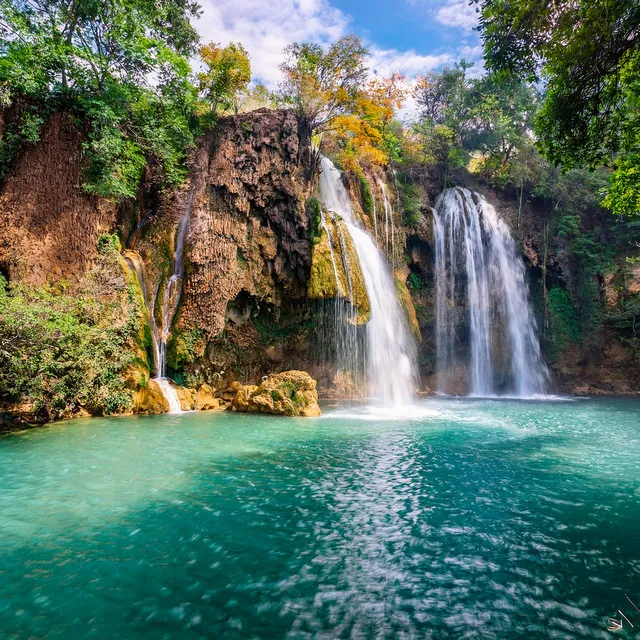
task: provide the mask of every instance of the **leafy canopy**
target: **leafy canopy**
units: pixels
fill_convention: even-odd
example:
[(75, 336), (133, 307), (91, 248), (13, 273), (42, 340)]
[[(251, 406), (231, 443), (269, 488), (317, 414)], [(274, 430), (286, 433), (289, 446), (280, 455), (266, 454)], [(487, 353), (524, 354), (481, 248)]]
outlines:
[(199, 48), (199, 54), (205, 68), (197, 75), (199, 92), (214, 114), (220, 109), (226, 110), (233, 109), (237, 113), (240, 95), (248, 90), (248, 86), (251, 79), (251, 68), (249, 56), (243, 46), (239, 43), (232, 43), (223, 48), (215, 43), (210, 43)]
[(347, 35), (335, 42), (325, 52), (320, 45), (311, 43), (294, 43), (285, 49), (286, 59), (280, 68), (285, 78), (278, 90), (278, 96), (281, 104), (294, 107), (302, 118), (306, 119), (312, 132), (319, 133), (328, 129), (336, 116), (348, 114), (355, 106), (367, 74), (365, 63), (368, 52), (358, 37), (352, 35)]
[(533, 0), (473, 0), (481, 3), (480, 27), (484, 40), (487, 66), (505, 77), (514, 76), (545, 80), (546, 97), (539, 116), (536, 130), (541, 148), (549, 159), (566, 167), (585, 166), (594, 168), (600, 164), (611, 164), (616, 169), (605, 202), (615, 213), (640, 214), (640, 181), (635, 179), (640, 169), (640, 120), (637, 115), (640, 104), (640, 0), (556, 0), (544, 3)]
[(413, 130), (421, 138), (424, 161), (442, 167), (445, 174), (451, 169), (467, 164), (471, 153), (477, 155), (479, 168), (490, 177), (494, 177), (508, 170), (509, 164), (519, 150), (528, 144), (538, 101), (537, 92), (530, 84), (516, 80), (503, 81), (493, 75), (470, 79), (468, 72), (471, 65), (463, 60), (453, 66), (418, 78), (414, 95), (421, 115)]
[(23, 141), (36, 141), (38, 126), (55, 110), (68, 110), (89, 123), (89, 135), (85, 150), (89, 160), (85, 188), (102, 196), (117, 198), (134, 195), (146, 159), (153, 158), (163, 167), (169, 183), (178, 183), (184, 176), (183, 162), (186, 150), (193, 141), (192, 120), (195, 91), (189, 80), (189, 59), (199, 38), (189, 20), (199, 14), (199, 5), (189, 0), (0, 0), (0, 97), (5, 108), (13, 108), (15, 116), (0, 151), (0, 161), (5, 172)]

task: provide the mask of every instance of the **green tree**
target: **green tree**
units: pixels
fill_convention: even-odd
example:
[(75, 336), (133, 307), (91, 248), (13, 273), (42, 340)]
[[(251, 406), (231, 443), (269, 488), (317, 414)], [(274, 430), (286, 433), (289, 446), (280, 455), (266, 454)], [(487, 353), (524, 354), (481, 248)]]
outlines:
[(198, 73), (198, 85), (200, 93), (214, 115), (220, 110), (232, 110), (236, 113), (238, 112), (240, 95), (248, 90), (248, 86), (251, 79), (251, 66), (248, 54), (240, 43), (231, 43), (223, 48), (214, 42), (200, 47), (199, 55), (205, 66), (204, 70)]
[(487, 67), (502, 74), (546, 80), (546, 96), (539, 116), (536, 130), (542, 150), (551, 161), (568, 167), (583, 166), (594, 168), (600, 164), (610, 164), (616, 169), (605, 203), (618, 213), (639, 215), (640, 181), (635, 179), (640, 166), (640, 120), (637, 116), (640, 103), (640, 2), (636, 0), (557, 0), (549, 4), (531, 0), (474, 0), (482, 3), (480, 27), (484, 39)]
[(537, 92), (530, 84), (517, 80), (503, 81), (493, 76), (470, 78), (467, 73), (471, 65), (463, 60), (452, 67), (419, 78), (415, 93), (416, 101), (420, 109), (420, 117), (415, 130), (422, 138), (426, 158), (431, 157), (431, 161), (443, 169), (445, 175), (452, 169), (466, 164), (472, 154), (480, 160), (475, 165), (492, 179), (508, 171), (510, 162), (520, 149), (530, 143), (530, 132), (537, 107)]
[(294, 43), (285, 49), (286, 61), (280, 66), (285, 78), (277, 92), (280, 103), (286, 106), (293, 106), (306, 121), (311, 133), (320, 133), (331, 128), (331, 123), (336, 116), (349, 114), (355, 108), (367, 75), (366, 60), (368, 52), (358, 37), (352, 35), (347, 35), (337, 41), (325, 52), (320, 45), (311, 43)]
[(0, 154), (5, 172), (22, 142), (37, 140), (38, 128), (54, 110), (66, 110), (79, 116), (90, 124), (85, 150), (89, 160), (85, 188), (100, 195), (117, 198), (134, 195), (146, 159), (153, 158), (163, 167), (169, 184), (183, 180), (185, 150), (193, 141), (192, 118), (196, 94), (190, 82), (188, 58), (193, 55), (198, 38), (189, 20), (199, 14), (199, 6), (190, 0), (111, 0), (107, 2), (83, 0), (0, 0), (0, 84), (3, 104), (16, 116), (9, 119)]

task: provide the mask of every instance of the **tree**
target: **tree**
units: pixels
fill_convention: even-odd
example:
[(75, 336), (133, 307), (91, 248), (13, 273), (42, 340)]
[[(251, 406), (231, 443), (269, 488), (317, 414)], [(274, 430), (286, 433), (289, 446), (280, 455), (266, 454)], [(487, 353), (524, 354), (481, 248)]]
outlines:
[(325, 52), (320, 45), (309, 43), (294, 43), (285, 50), (287, 60), (280, 66), (285, 78), (277, 92), (281, 104), (294, 107), (307, 123), (311, 133), (321, 133), (331, 128), (334, 118), (351, 113), (355, 106), (366, 78), (367, 70), (365, 63), (368, 52), (359, 39), (353, 35), (347, 35), (336, 42)]
[[(583, 166), (594, 168), (603, 163), (616, 167), (607, 204), (618, 213), (639, 214), (640, 180), (628, 179), (639, 171), (640, 121), (637, 116), (640, 99), (640, 2), (636, 0), (555, 0), (549, 4), (533, 0), (482, 0), (480, 28), (484, 39), (487, 67), (502, 74), (546, 80), (546, 95), (536, 128), (541, 149), (551, 161), (569, 167)], [(627, 184), (623, 190), (619, 188), (621, 181)]]
[(399, 74), (392, 74), (389, 78), (372, 80), (358, 92), (350, 113), (344, 113), (335, 117), (331, 127), (341, 147), (339, 159), (343, 167), (359, 172), (361, 163), (382, 165), (387, 163), (397, 144), (397, 136), (391, 126), (396, 110), (403, 105), (406, 94), (403, 77)]
[(239, 43), (232, 43), (223, 48), (213, 42), (200, 47), (199, 52), (200, 57), (206, 69), (198, 74), (198, 86), (200, 94), (208, 104), (212, 113), (216, 114), (219, 109), (227, 110), (232, 109), (237, 113), (238, 109), (238, 102), (241, 92), (247, 91), (251, 76), (251, 69), (249, 56), (243, 46)]
[(199, 6), (190, 0), (112, 0), (105, 2), (90, 0), (0, 0), (0, 82), (5, 106), (14, 108), (19, 117), (10, 122), (0, 150), (0, 160), (5, 171), (23, 141), (37, 141), (38, 128), (50, 113), (57, 110), (67, 110), (86, 119), (91, 126), (85, 148), (89, 160), (85, 186), (90, 192), (116, 198), (134, 195), (146, 159), (153, 156), (163, 168), (169, 183), (178, 183), (184, 176), (183, 157), (193, 138), (190, 120), (196, 95), (188, 79), (190, 70), (188, 60), (193, 54), (198, 37), (189, 20), (199, 14)]
[(426, 157), (431, 156), (432, 162), (442, 168), (445, 177), (451, 168), (467, 164), (470, 153), (476, 157), (476, 167), (493, 180), (508, 172), (510, 162), (521, 148), (528, 144), (534, 116), (537, 109), (537, 93), (530, 84), (514, 79), (505, 82), (494, 76), (487, 76), (477, 79), (469, 78), (467, 72), (471, 66), (463, 60), (452, 67), (419, 78), (416, 86), (415, 97), (420, 110), (420, 118), (415, 130), (422, 136)]

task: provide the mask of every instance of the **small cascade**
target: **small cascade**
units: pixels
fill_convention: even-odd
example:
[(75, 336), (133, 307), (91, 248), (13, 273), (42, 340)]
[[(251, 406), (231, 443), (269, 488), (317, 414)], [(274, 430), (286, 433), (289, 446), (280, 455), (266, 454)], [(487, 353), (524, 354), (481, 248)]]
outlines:
[(374, 225), (374, 235), (376, 243), (379, 243), (378, 233), (377, 214), (377, 207), (375, 194), (372, 194), (373, 213)]
[(323, 158), (320, 180), (320, 193), (324, 206), (331, 212), (340, 216), (355, 248), (371, 305), (371, 317), (366, 328), (366, 364), (369, 392), (371, 397), (387, 405), (405, 405), (410, 403), (416, 386), (415, 348), (409, 333), (404, 315), (396, 296), (393, 277), (383, 255), (372, 238), (356, 220), (348, 193), (342, 182), (340, 173), (328, 158)]
[[(468, 362), (470, 394), (474, 396), (493, 396), (497, 390), (523, 397), (544, 394), (548, 372), (542, 360), (535, 321), (530, 304), (524, 265), (507, 225), (500, 219), (495, 210), (482, 196), (461, 188), (447, 189), (437, 200), (434, 218), (436, 296), (436, 338), (438, 385), (440, 392), (448, 394)], [(459, 345), (469, 343), (468, 353), (461, 349)], [(468, 341), (459, 334), (468, 329)]]
[(127, 250), (124, 257), (130, 268), (135, 272), (144, 297), (152, 339), (154, 354), (155, 380), (158, 384), (170, 407), (170, 413), (182, 413), (181, 403), (170, 379), (166, 377), (166, 361), (167, 345), (171, 328), (180, 300), (184, 270), (183, 260), (185, 243), (189, 225), (193, 196), (193, 189), (189, 195), (186, 208), (178, 227), (171, 275), (165, 287), (162, 303), (162, 324), (160, 328), (156, 320), (155, 303), (158, 297), (158, 289), (153, 296), (149, 295), (141, 259), (135, 251)]
[(189, 194), (185, 211), (180, 221), (177, 231), (172, 273), (166, 284), (162, 304), (162, 328), (160, 332), (160, 338), (156, 368), (157, 378), (166, 378), (166, 350), (172, 324), (180, 301), (184, 271), (183, 257), (184, 253), (184, 246), (189, 225), (193, 196), (193, 188)]
[(393, 235), (393, 212), (387, 195), (387, 191), (384, 182), (378, 182), (383, 196), (383, 197), (385, 228), (385, 248), (388, 254), (391, 245), (390, 244), (390, 235), (389, 231), (391, 223), (391, 232)]
[(182, 407), (179, 398), (175, 389), (171, 384), (169, 379), (165, 377), (159, 377), (155, 379), (161, 390), (169, 405), (169, 413), (175, 414), (176, 413), (182, 413)]

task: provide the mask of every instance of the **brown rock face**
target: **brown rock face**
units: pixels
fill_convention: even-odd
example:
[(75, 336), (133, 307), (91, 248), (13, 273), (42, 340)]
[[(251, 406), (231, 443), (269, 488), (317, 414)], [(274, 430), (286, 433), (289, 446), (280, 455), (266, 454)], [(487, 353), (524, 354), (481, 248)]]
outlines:
[(70, 114), (59, 113), (55, 115), (45, 127), (39, 143), (24, 150), (17, 164), (0, 188), (0, 269), (8, 275), (9, 279), (37, 285), (65, 278), (75, 282), (92, 266), (97, 256), (98, 239), (101, 233), (113, 230), (116, 213), (115, 205), (83, 192), (80, 185), (82, 164), (81, 151), (83, 135), (73, 124)]
[(232, 403), (232, 410), (241, 412), (256, 413), (264, 413), (291, 416), (316, 417), (321, 415), (316, 388), (316, 381), (305, 372), (299, 371), (290, 371), (265, 377), (260, 385), (248, 385), (240, 386)]
[(310, 268), (311, 254), (307, 216), (304, 209), (304, 180), (299, 158), (301, 153), (297, 119), (292, 112), (261, 110), (223, 119), (214, 133), (205, 135), (194, 157), (191, 180), (194, 194), (189, 234), (182, 310), (180, 324), (185, 328), (199, 327), (211, 339), (224, 329), (227, 307), (242, 291), (267, 303), (279, 304), (283, 297), (304, 298)]

